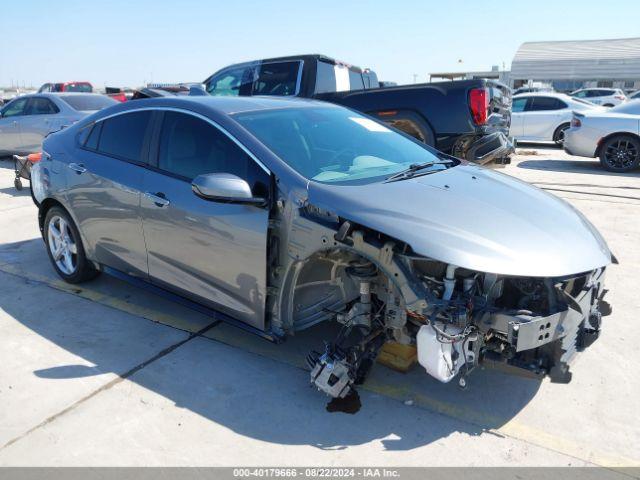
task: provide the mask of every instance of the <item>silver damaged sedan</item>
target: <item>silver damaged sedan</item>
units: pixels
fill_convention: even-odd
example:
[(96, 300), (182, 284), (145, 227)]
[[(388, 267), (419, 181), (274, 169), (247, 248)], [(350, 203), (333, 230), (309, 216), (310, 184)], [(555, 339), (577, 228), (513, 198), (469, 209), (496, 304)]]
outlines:
[(571, 379), (568, 362), (575, 354), (599, 337), (605, 268), (614, 260), (603, 238), (584, 216), (560, 199), (516, 179), (443, 154), (368, 117), (345, 108), (314, 101), (251, 97), (241, 98), (196, 96), (139, 100), (105, 109), (44, 140), (43, 160), (34, 168), (32, 190), (39, 207), (39, 224), (53, 268), (66, 282), (83, 282), (103, 271), (203, 311), (216, 312), (222, 319), (276, 342), (323, 322), (332, 333), (307, 357), (312, 385), (334, 398), (344, 397), (365, 379), (384, 343), (395, 342), (417, 348), (417, 358), (428, 374), (445, 383), (455, 378), (463, 385), (472, 370), (482, 364), (565, 383)]

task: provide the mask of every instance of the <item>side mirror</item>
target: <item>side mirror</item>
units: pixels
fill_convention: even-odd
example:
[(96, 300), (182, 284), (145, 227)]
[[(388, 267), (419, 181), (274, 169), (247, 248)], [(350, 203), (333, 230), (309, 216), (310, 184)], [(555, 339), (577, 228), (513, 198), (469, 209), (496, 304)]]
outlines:
[(195, 194), (201, 198), (208, 200), (227, 203), (234, 203), (249, 204), (258, 206), (262, 206), (266, 205), (266, 199), (253, 197), (250, 186), (246, 181), (235, 175), (226, 173), (211, 173), (197, 176), (192, 182), (192, 189)]

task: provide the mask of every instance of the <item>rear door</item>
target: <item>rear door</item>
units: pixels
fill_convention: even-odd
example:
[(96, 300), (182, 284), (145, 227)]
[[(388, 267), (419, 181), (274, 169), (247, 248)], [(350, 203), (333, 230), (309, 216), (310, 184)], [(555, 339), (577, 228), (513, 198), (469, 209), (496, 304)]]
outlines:
[(56, 116), (59, 115), (60, 110), (51, 100), (45, 97), (30, 97), (26, 107), (26, 113), (21, 122), (21, 137), (24, 147), (28, 151), (40, 151), (43, 139), (46, 135), (56, 128)]
[(23, 152), (20, 131), (20, 124), (25, 116), (28, 99), (28, 97), (15, 99), (2, 109), (2, 114), (0, 118), (0, 152), (7, 154), (19, 153)]
[(130, 275), (145, 279), (148, 277), (147, 262), (140, 210), (140, 201), (144, 170), (147, 163), (152, 111), (144, 110), (119, 114), (96, 123), (80, 133), (78, 138), (81, 143), (76, 150), (75, 158), (68, 160), (67, 183), (68, 189), (67, 198), (76, 221), (87, 243), (91, 258), (103, 264)]
[(546, 141), (552, 140), (553, 134), (557, 126), (561, 123), (563, 111), (568, 107), (566, 103), (554, 97), (540, 96), (533, 96), (526, 106), (523, 123), (523, 137), (533, 140)]
[(202, 117), (179, 111), (166, 111), (151, 154), (154, 166), (144, 172), (144, 193), (141, 206), (151, 281), (201, 303), (221, 310), (253, 326), (263, 329), (266, 288), (266, 250), (268, 219), (268, 210), (255, 206), (213, 202), (198, 197), (192, 191), (191, 180), (200, 174), (221, 172), (234, 174), (248, 181), (256, 196), (265, 196), (270, 182), (269, 174), (251, 156), (223, 131)]

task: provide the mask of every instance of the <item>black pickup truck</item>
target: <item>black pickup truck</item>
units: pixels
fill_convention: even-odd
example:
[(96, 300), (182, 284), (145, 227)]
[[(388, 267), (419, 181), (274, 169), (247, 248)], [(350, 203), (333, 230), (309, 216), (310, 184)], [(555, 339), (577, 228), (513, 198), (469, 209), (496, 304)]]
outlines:
[(204, 81), (206, 91), (212, 95), (262, 95), (295, 96), (318, 99), (347, 106), (377, 118), (446, 153), (482, 164), (507, 164), (515, 148), (507, 136), (510, 124), (511, 95), (509, 88), (497, 82), (481, 79), (386, 87), (381, 88), (377, 76), (373, 71), (353, 66), (322, 55), (300, 55), (266, 59), (232, 65), (219, 70)]

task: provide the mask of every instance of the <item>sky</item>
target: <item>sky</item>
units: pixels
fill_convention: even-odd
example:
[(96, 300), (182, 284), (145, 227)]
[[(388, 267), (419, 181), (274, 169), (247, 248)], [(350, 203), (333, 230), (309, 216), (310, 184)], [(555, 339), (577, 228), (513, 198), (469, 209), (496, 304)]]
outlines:
[(529, 41), (617, 38), (640, 36), (640, 1), (544, 0), (527, 1), (455, 0), (331, 0), (299, 1), (209, 0), (99, 0), (2, 0), (0, 10), (4, 20), (0, 42), (0, 85), (22, 84), (38, 86), (46, 82), (89, 80), (96, 86), (139, 86), (147, 82), (201, 81), (220, 68), (233, 63), (269, 57), (306, 53), (321, 53), (359, 66), (373, 68), (381, 80), (395, 81), (401, 84), (428, 80), (429, 72), (487, 70), (493, 65), (508, 68), (520, 44)]

